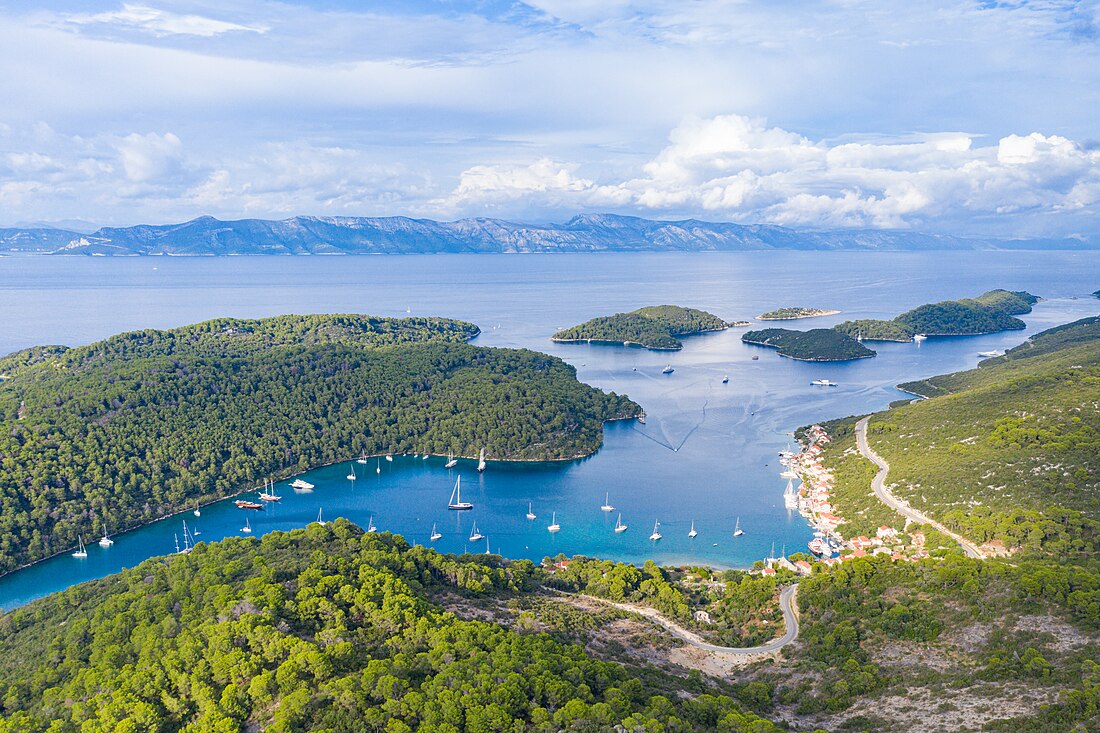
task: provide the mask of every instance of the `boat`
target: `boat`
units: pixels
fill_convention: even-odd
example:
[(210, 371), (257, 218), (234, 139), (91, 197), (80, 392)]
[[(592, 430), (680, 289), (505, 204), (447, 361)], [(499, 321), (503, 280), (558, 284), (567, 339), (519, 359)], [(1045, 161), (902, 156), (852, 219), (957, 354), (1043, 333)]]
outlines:
[(722, 380), (721, 379), (722, 384), (728, 384), (729, 380), (729, 378), (727, 374), (726, 376), (724, 376)]
[(477, 468), (478, 472), (482, 472), (486, 469), (485, 450), (483, 447), (480, 452), (479, 458), (479, 462)]
[(486, 539), (486, 549), (484, 555), (488, 555), (492, 554), (490, 550), (489, 542), (488, 538), (484, 538)]
[(670, 364), (663, 369), (661, 373), (664, 374), (670, 374), (674, 372), (675, 371), (673, 367), (672, 368)]
[(98, 544), (102, 547), (106, 548), (111, 546), (114, 544), (114, 540), (110, 538), (106, 527), (104, 524), (104, 532), (103, 536), (99, 539)]
[(239, 499), (234, 502), (238, 509), (253, 510), (263, 510), (263, 504), (243, 499)]
[(461, 476), (458, 476), (448, 504), (448, 509), (457, 511), (470, 510), (473, 508), (473, 504), (469, 502), (465, 502), (461, 500), (460, 486)]
[(1004, 355), (1004, 351), (993, 350), (988, 351), (980, 352), (978, 354), (979, 357), (988, 358), (998, 357)]
[(819, 379), (815, 380), (812, 380), (810, 384), (814, 386), (826, 386), (833, 387), (838, 386), (838, 383), (833, 382), (827, 379)]
[(602, 511), (607, 512), (612, 512), (615, 508), (614, 506), (610, 505), (609, 500), (609, 493), (605, 493), (605, 503), (600, 507)]
[(200, 512), (198, 501), (196, 501), (196, 507), (194, 511), (193, 512), (194, 516), (198, 517), (201, 516), (201, 510)]
[(313, 523), (323, 526), (327, 525), (327, 522), (322, 519), (322, 510), (323, 509), (319, 508), (318, 517)]
[(477, 528), (476, 522), (475, 522), (472, 529), (469, 539), (470, 542), (474, 542), (479, 541), (485, 537)]
[(787, 509), (796, 509), (798, 505), (798, 493), (794, 490), (793, 479), (789, 479), (784, 494), (784, 504)]
[(377, 463), (376, 461), (376, 474), (380, 474), (381, 473), (380, 462), (379, 460)]
[(356, 463), (363, 465), (367, 464), (367, 460), (365, 456), (358, 459), (357, 459)]
[(268, 483), (265, 481), (264, 491), (259, 493), (258, 498), (263, 502), (268, 502), (268, 503), (281, 501), (281, 496), (274, 494), (274, 484), (272, 481), (270, 492), (268, 490)]
[(861, 330), (858, 330), (857, 333), (856, 341), (859, 343), (863, 343), (863, 339)]
[(368, 522), (367, 533), (377, 533), (377, 528), (373, 522), (373, 515), (371, 515)]
[(81, 537), (78, 537), (78, 549), (72, 553), (72, 556), (76, 558), (86, 558), (88, 554)]
[(296, 491), (301, 492), (307, 492), (312, 491), (315, 487), (315, 485), (300, 478), (295, 480), (291, 483), (291, 487)]
[(552, 521), (550, 525), (548, 525), (547, 530), (551, 533), (555, 533), (560, 531), (560, 525), (556, 521), (556, 512), (552, 512)]
[(188, 554), (193, 548), (193, 538), (184, 519), (183, 524), (184, 546), (180, 553), (181, 554)]
[(621, 523), (621, 512), (618, 516), (614, 530), (616, 533), (620, 533), (626, 531), (628, 527), (628, 525)]
[(691, 528), (688, 534), (689, 538), (695, 538), (698, 534), (694, 526), (694, 521), (692, 521)]
[(433, 542), (441, 538), (442, 534), (437, 531), (435, 522), (433, 525), (432, 532), (430, 537), (430, 541)]
[(659, 541), (662, 537), (658, 530), (659, 525), (659, 521), (655, 521), (655, 523), (653, 531), (649, 538), (652, 541)]
[(755, 355), (750, 358), (755, 361), (760, 359), (758, 355)]
[(393, 460), (393, 455), (391, 454), (387, 454), (384, 459), (388, 462), (392, 462)]
[(808, 548), (815, 556), (822, 556), (831, 555), (831, 551), (827, 543), (823, 538), (816, 537), (807, 544)]
[(798, 473), (793, 470), (788, 469), (780, 473), (780, 478), (787, 478), (788, 480), (792, 480), (798, 477)]
[(427, 453), (426, 453), (422, 456), (422, 460), (426, 460), (429, 458), (429, 454)]
[(351, 469), (349, 473), (346, 478), (350, 481), (354, 481), (358, 478), (355, 473), (354, 464), (351, 464)]
[(743, 535), (744, 531), (740, 529), (739, 520), (739, 516), (735, 523), (735, 529), (732, 536), (737, 537)]
[(526, 517), (529, 520), (534, 520), (537, 514), (533, 513), (532, 505), (529, 501), (529, 508)]
[(249, 521), (246, 516), (246, 521), (244, 526), (239, 530), (244, 533), (248, 534), (252, 533), (252, 529)]
[(928, 337), (924, 334), (915, 334), (913, 337), (913, 341), (919, 343), (925, 341)]
[(448, 460), (445, 464), (445, 468), (450, 469), (457, 465), (458, 461), (453, 455), (449, 453)]

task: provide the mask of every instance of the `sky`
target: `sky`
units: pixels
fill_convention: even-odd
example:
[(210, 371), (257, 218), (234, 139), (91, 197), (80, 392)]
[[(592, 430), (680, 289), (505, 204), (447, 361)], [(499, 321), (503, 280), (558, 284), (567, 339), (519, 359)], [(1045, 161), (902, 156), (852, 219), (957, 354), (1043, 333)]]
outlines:
[(225, 219), (327, 216), (501, 217), (538, 224), (596, 212), (817, 228), (877, 228), (1007, 237), (1096, 237), (1100, 211), (1100, 1), (796, 0), (483, 0), (320, 0), (278, 3), (255, 0), (0, 2), (0, 225), (85, 222), (80, 226), (178, 222), (206, 214)]

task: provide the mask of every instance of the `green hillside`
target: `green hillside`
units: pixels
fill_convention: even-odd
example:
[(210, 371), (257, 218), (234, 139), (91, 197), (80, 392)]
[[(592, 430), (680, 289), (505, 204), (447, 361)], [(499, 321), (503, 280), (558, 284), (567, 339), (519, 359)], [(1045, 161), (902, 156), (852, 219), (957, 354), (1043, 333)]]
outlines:
[(877, 353), (860, 344), (853, 338), (833, 329), (816, 329), (801, 331), (777, 328), (747, 331), (740, 339), (746, 343), (776, 348), (780, 355), (799, 360), (816, 361), (838, 361), (872, 357)]
[(1022, 291), (991, 290), (976, 298), (947, 301), (924, 305), (897, 316), (894, 320), (916, 333), (932, 336), (973, 335), (1025, 329), (1026, 323), (1012, 316), (1028, 313), (1038, 297)]
[(596, 341), (638, 345), (646, 348), (664, 350), (682, 350), (683, 344), (677, 337), (711, 331), (723, 330), (729, 326), (726, 322), (714, 315), (700, 310), (669, 305), (644, 307), (631, 312), (595, 318), (577, 326), (561, 330), (553, 335), (553, 341)]
[(0, 359), (0, 373), (9, 376), (0, 386), (0, 572), (76, 545), (78, 535), (89, 539), (107, 520), (115, 532), (172, 513), (190, 504), (236, 493), (272, 476), (281, 477), (323, 464), (365, 454), (397, 451), (475, 456), (483, 446), (493, 459), (560, 459), (586, 455), (600, 447), (603, 421), (640, 414), (633, 401), (579, 384), (574, 369), (557, 358), (526, 350), (477, 348), (463, 342), (478, 332), (474, 325), (442, 319), (380, 319), (361, 316), (289, 316), (257, 321), (224, 319), (167, 331), (138, 331), (75, 349), (52, 347), (31, 349)]
[(859, 337), (867, 341), (887, 341), (910, 342), (914, 333), (911, 328), (897, 321), (892, 321), (873, 319), (856, 320), (846, 321), (833, 327), (836, 330), (853, 339)]

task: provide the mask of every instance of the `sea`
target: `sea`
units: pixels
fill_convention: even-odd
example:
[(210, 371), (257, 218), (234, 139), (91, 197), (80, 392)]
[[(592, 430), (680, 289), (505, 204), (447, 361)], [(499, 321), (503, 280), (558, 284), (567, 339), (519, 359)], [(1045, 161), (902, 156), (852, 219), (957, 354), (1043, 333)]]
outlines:
[[(339, 517), (451, 553), (487, 553), (528, 559), (581, 554), (626, 562), (744, 568), (765, 557), (804, 550), (813, 532), (801, 516), (784, 508), (778, 453), (793, 446), (792, 431), (817, 421), (874, 411), (907, 396), (894, 387), (900, 382), (976, 367), (979, 352), (1011, 348), (1038, 331), (1100, 312), (1100, 255), (1087, 252), (766, 252), (732, 253), (342, 256), (186, 258), (0, 257), (0, 354), (39, 344), (82, 345), (127, 330), (173, 327), (217, 317), (257, 317), (298, 313), (357, 313), (383, 316), (432, 315), (468, 320), (482, 328), (474, 345), (542, 350), (575, 366), (580, 380), (597, 388), (628, 395), (645, 407), (646, 422), (626, 421), (605, 425), (603, 448), (588, 458), (568, 462), (509, 464), (491, 461), (482, 474), (471, 459), (445, 469), (446, 457), (399, 456), (346, 461), (303, 474), (316, 489), (298, 494), (284, 480), (276, 488), (283, 501), (260, 512), (241, 512), (229, 500), (185, 511), (138, 528), (110, 527), (116, 544), (104, 549), (88, 536), (88, 558), (74, 559), (68, 552), (0, 577), (0, 608), (9, 610), (56, 591), (175, 551), (188, 534), (201, 543), (241, 534), (247, 517), (254, 537)], [(923, 303), (977, 295), (993, 287), (1029, 291), (1044, 298), (1024, 319), (1028, 330), (974, 337), (932, 338), (919, 344), (872, 343), (878, 357), (842, 363), (801, 363), (740, 341), (743, 327), (685, 338), (682, 352), (661, 352), (617, 346), (550, 342), (554, 331), (595, 317), (649, 305), (674, 304), (704, 309), (734, 322), (780, 307), (801, 306), (842, 311), (838, 315), (774, 324), (797, 328), (825, 327), (853, 318), (889, 318)], [(447, 501), (459, 476), (472, 512), (448, 512)], [(835, 387), (812, 386), (817, 378), (837, 382)], [(470, 541), (474, 523), (485, 539)], [(619, 516), (628, 531), (612, 531)], [(663, 539), (649, 540), (656, 524)], [(746, 534), (732, 537), (737, 523)], [(443, 537), (432, 543), (433, 526)]]

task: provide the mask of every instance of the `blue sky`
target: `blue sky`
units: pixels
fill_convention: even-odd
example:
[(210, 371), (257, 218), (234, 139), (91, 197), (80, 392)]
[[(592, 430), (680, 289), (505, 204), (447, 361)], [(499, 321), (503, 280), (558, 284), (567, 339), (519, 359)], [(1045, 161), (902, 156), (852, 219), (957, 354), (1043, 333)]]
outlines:
[(251, 1), (0, 3), (0, 224), (78, 219), (106, 225), (179, 221), (205, 214), (226, 218), (319, 215), (498, 216), (531, 221), (561, 220), (576, 213), (606, 211), (660, 218), (696, 218), (809, 227), (876, 227), (1008, 236), (1095, 235), (1100, 208), (1100, 2), (894, 2), (766, 0), (534, 0), (276, 3)]

